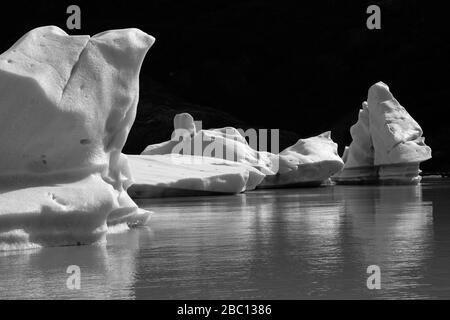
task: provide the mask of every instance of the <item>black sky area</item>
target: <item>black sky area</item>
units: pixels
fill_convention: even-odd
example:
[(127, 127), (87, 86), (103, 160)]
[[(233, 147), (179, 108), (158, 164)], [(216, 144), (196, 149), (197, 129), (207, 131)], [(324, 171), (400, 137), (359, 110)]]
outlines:
[[(448, 86), (450, 70), (450, 27), (444, 2), (402, 1), (261, 1), (252, 0), (232, 1), (191, 1), (147, 0), (143, 1), (18, 1), (8, 4), (2, 4), (0, 26), (0, 50), (5, 51), (22, 35), (33, 28), (45, 25), (57, 25), (70, 34), (93, 34), (110, 29), (136, 27), (155, 37), (156, 42), (147, 55), (141, 73), (141, 93), (136, 122), (131, 132), (124, 152), (139, 153), (146, 145), (170, 139), (173, 114), (186, 110), (203, 122), (204, 128), (230, 125), (245, 129), (249, 127), (281, 129), (281, 148), (295, 143), (298, 138), (312, 136), (330, 130), (341, 151), (351, 140), (349, 128), (356, 121), (361, 102), (366, 99), (368, 87), (379, 80), (388, 84), (395, 97), (422, 126), (427, 143), (433, 149), (433, 159), (421, 165), (424, 171), (450, 171), (450, 129), (447, 116)], [(66, 7), (71, 4), (78, 4), (81, 8), (82, 30), (66, 30)], [(368, 30), (366, 26), (366, 9), (372, 3), (381, 7), (381, 30)]]

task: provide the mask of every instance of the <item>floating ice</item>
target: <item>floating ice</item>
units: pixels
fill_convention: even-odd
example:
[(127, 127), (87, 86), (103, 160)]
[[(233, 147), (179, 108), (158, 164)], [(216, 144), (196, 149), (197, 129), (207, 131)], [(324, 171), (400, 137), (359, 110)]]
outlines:
[(431, 149), (425, 145), (422, 129), (419, 125), (399, 103), (393, 96), (385, 83), (378, 82), (369, 89), (368, 101), (364, 102), (359, 114), (358, 122), (352, 126), (350, 131), (353, 141), (346, 149), (343, 156), (345, 163), (344, 170), (332, 179), (339, 183), (372, 183), (376, 182), (391, 183), (416, 183), (420, 182), (419, 169), (419, 163), (431, 158)]
[(230, 127), (206, 130), (197, 130), (192, 116), (186, 113), (175, 115), (174, 122), (174, 131), (170, 140), (165, 142), (148, 146), (142, 153), (142, 155), (151, 155), (174, 154), (193, 155), (201, 157), (211, 157), (219, 159), (224, 159), (237, 162), (254, 167), (265, 174), (274, 174), (277, 169), (274, 160), (274, 154), (264, 151), (257, 151), (248, 144), (245, 138), (237, 129)]
[(332, 141), (330, 132), (326, 132), (316, 136), (305, 139), (301, 139), (295, 144), (279, 153), (279, 170), (276, 175), (267, 175), (264, 180), (258, 187), (268, 188), (273, 187), (298, 186), (312, 186), (321, 184), (329, 181), (330, 177), (341, 170), (344, 164), (337, 152), (337, 144)]
[(134, 180), (134, 184), (127, 190), (132, 198), (149, 198), (173, 196), (183, 196), (213, 194), (233, 194), (254, 189), (262, 180), (265, 176), (261, 172), (250, 166), (236, 162), (209, 157), (173, 154), (165, 155), (129, 155), (128, 158), (130, 170)]
[(331, 139), (329, 131), (318, 136), (305, 139), (300, 139), (297, 143), (278, 154), (271, 153), (266, 151), (257, 151), (254, 143), (249, 144), (243, 134), (237, 129), (230, 127), (216, 129), (202, 130), (197, 129), (193, 119), (188, 113), (175, 115), (174, 122), (174, 130), (171, 140), (158, 144), (148, 146), (141, 154), (146, 155), (181, 154), (225, 159), (254, 167), (266, 176), (262, 183), (257, 186), (267, 188), (306, 185), (318, 185), (328, 180), (334, 174), (342, 169), (344, 163), (337, 153), (337, 146)]
[(148, 219), (148, 213), (138, 209), (126, 192), (131, 182), (127, 169), (127, 160), (121, 151), (135, 117), (139, 91), (139, 71), (146, 52), (154, 41), (152, 37), (137, 29), (112, 30), (92, 36), (70, 36), (57, 27), (49, 26), (32, 30), (22, 37), (7, 51), (0, 56), (0, 247), (16, 247), (22, 242), (28, 242), (38, 245), (63, 245), (86, 244), (104, 241), (108, 225), (126, 222), (130, 224), (143, 223)]

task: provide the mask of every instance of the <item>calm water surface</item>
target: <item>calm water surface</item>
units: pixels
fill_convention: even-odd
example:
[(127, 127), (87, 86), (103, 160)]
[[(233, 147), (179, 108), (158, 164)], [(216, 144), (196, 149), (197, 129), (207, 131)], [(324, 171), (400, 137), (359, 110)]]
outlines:
[[(0, 253), (0, 298), (77, 298), (100, 299), (109, 298), (142, 299), (225, 299), (256, 298), (260, 299), (385, 298), (450, 298), (450, 182), (442, 180), (424, 182), (419, 186), (336, 186), (332, 187), (257, 191), (235, 196), (198, 197), (146, 200), (139, 204), (154, 211), (151, 227), (108, 235), (108, 244), (104, 246), (45, 248), (36, 251)], [(381, 290), (369, 290), (366, 285), (367, 275), (366, 270), (369, 265), (378, 265), (381, 269)], [(68, 290), (66, 267), (77, 264), (81, 269), (81, 290)]]

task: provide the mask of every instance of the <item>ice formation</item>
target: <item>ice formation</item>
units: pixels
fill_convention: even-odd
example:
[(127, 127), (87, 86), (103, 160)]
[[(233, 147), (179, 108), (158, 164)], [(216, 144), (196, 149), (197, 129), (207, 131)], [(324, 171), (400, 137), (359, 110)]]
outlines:
[(112, 30), (92, 36), (70, 36), (57, 27), (49, 26), (31, 30), (0, 56), (0, 242), (2, 248), (23, 246), (69, 245), (104, 242), (108, 224), (127, 222), (131, 224), (145, 223), (149, 213), (139, 209), (126, 192), (131, 182), (126, 157), (121, 151), (135, 117), (139, 91), (139, 71), (146, 52), (155, 41), (152, 37), (137, 29)]
[(431, 149), (425, 144), (422, 130), (419, 125), (399, 103), (393, 96), (385, 83), (378, 82), (369, 89), (367, 102), (364, 102), (356, 124), (351, 127), (350, 132), (353, 140), (349, 147), (346, 147), (343, 157), (345, 163), (344, 170), (332, 178), (338, 183), (401, 183), (412, 184), (420, 182), (419, 169), (420, 163), (431, 158)]
[(232, 127), (204, 130), (198, 130), (191, 115), (185, 113), (174, 116), (174, 131), (170, 140), (165, 142), (148, 146), (141, 154), (146, 155), (181, 154), (225, 159), (254, 167), (266, 176), (258, 188), (262, 187), (267, 188), (306, 185), (318, 185), (328, 180), (334, 174), (341, 170), (344, 163), (337, 153), (337, 146), (331, 139), (329, 131), (318, 136), (305, 139), (300, 139), (297, 143), (278, 154), (271, 153), (266, 151), (258, 151), (248, 143), (240, 131)]
[(128, 190), (129, 195), (134, 198), (151, 198), (173, 196), (183, 196), (213, 194), (233, 194), (254, 189), (262, 180), (265, 176), (261, 172), (251, 166), (231, 161), (209, 157), (174, 154), (168, 154), (164, 155), (129, 155), (128, 157), (130, 170), (133, 177), (134, 183)]
[(343, 169), (344, 164), (337, 152), (337, 144), (332, 141), (330, 132), (326, 132), (316, 136), (305, 139), (301, 139), (295, 144), (279, 153), (279, 170), (276, 175), (268, 175), (259, 186), (264, 188), (275, 187), (310, 185), (319, 185), (329, 181), (330, 177)]
[(274, 174), (277, 170), (273, 154), (265, 151), (258, 151), (252, 148), (247, 142), (245, 138), (237, 129), (230, 127), (216, 129), (202, 130), (198, 130), (191, 115), (186, 113), (175, 115), (174, 122), (174, 131), (170, 140), (165, 142), (148, 146), (142, 153), (142, 155), (180, 154), (206, 157), (210, 157), (229, 160), (252, 166), (265, 174)]

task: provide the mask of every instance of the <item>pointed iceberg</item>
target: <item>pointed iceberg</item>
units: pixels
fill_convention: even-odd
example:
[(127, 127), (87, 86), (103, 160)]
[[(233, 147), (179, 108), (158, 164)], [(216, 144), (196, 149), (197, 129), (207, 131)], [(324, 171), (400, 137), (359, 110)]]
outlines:
[(378, 82), (369, 89), (367, 102), (363, 102), (363, 107), (360, 111), (358, 121), (351, 129), (352, 142), (345, 151), (343, 157), (345, 163), (344, 170), (332, 178), (338, 183), (387, 183), (414, 184), (420, 181), (420, 175), (419, 164), (431, 158), (431, 149), (425, 143), (421, 127), (399, 103), (394, 97), (385, 83)]

